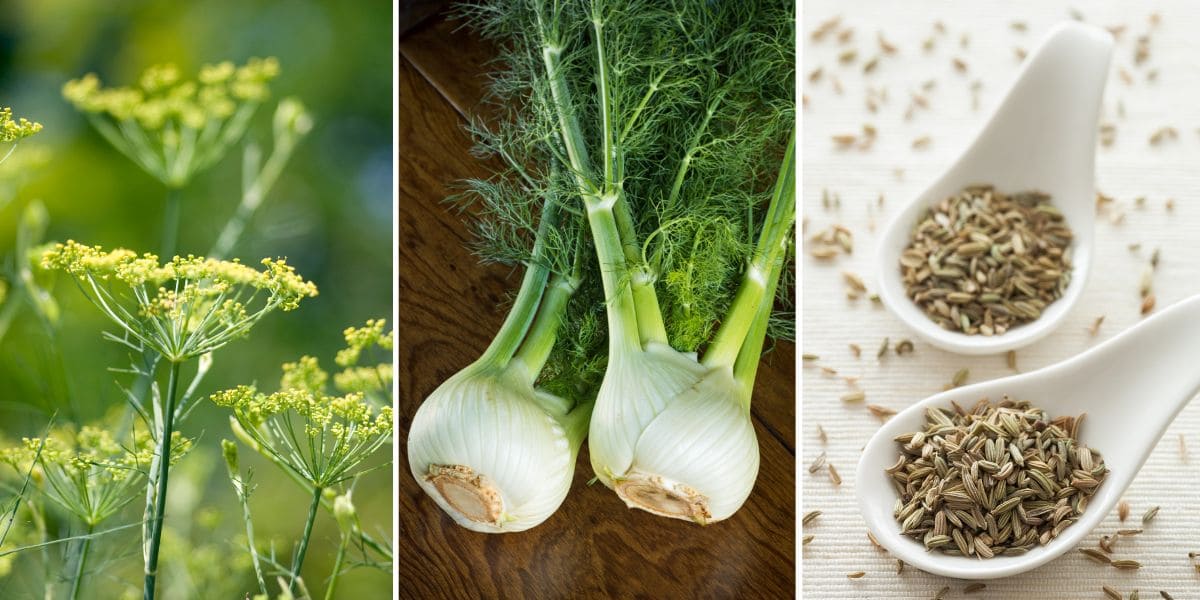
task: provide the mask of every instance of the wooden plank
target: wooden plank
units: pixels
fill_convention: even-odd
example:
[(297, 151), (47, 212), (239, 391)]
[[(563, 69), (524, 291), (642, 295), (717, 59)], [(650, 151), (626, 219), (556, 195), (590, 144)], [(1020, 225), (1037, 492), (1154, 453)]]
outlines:
[(462, 25), (462, 21), (450, 20), (444, 13), (415, 28), (399, 41), (400, 55), (412, 64), (455, 109), (463, 117), (475, 114), (480, 108), (480, 101), (486, 93), (488, 63), (495, 58), (495, 48)]
[[(402, 598), (621, 597), (790, 597), (794, 589), (794, 457), (761, 422), (755, 422), (761, 450), (761, 467), (756, 487), (744, 508), (728, 520), (705, 528), (628, 509), (613, 493), (599, 484), (586, 485), (592, 474), (585, 449), (579, 459), (572, 491), (558, 512), (541, 526), (520, 534), (482, 535), (458, 527), (423, 493), (408, 469), (405, 436), (419, 403), (446, 378), (479, 356), (502, 320), (505, 295), (516, 286), (521, 274), (502, 267), (481, 267), (463, 246), (470, 239), (461, 220), (440, 203), (457, 179), (485, 174), (484, 166), (468, 154), (470, 143), (456, 111), (404, 58), (400, 62), (400, 221), (399, 426), (400, 436), (397, 567)], [(791, 404), (794, 393), (792, 362), (781, 351), (776, 361), (767, 361), (760, 370), (758, 404)]]

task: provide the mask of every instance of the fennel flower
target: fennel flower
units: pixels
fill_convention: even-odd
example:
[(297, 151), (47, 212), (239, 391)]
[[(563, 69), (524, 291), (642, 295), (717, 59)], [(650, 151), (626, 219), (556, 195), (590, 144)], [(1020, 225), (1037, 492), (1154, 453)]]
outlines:
[(23, 117), (14, 119), (11, 108), (3, 107), (0, 110), (0, 142), (6, 143), (11, 142), (15, 142), (35, 134), (41, 131), (43, 127), (40, 123), (30, 121)]
[(246, 334), (257, 321), (274, 310), (289, 311), (297, 308), (302, 299), (318, 295), (315, 285), (303, 279), (284, 260), (262, 259), (262, 272), (237, 261), (223, 261), (192, 256), (175, 258), (161, 265), (154, 254), (139, 255), (125, 248), (105, 251), (98, 246), (89, 246), (70, 241), (64, 244), (57, 244), (42, 256), (42, 268), (62, 270), (76, 278), (84, 294), (126, 334), (125, 343), (139, 350), (143, 345), (151, 348), (175, 364), (213, 351)]
[(137, 85), (105, 88), (95, 73), (69, 81), (62, 88), (63, 97), (84, 114), (108, 142), (169, 188), (182, 188), (197, 173), (216, 163), (243, 135), (255, 110), (270, 95), (269, 82), (280, 73), (276, 58), (253, 58), (241, 67), (227, 61), (202, 67), (195, 79), (185, 79), (176, 66), (169, 64), (152, 66), (143, 72)]

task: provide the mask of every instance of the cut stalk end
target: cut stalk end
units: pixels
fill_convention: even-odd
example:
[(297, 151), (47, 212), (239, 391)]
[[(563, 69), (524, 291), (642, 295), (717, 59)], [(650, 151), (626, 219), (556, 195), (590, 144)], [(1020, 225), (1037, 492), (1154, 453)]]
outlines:
[(660, 476), (635, 473), (616, 481), (614, 490), (625, 502), (629, 508), (637, 508), (656, 515), (690, 521), (706, 526), (711, 519), (711, 514), (708, 508), (708, 498), (691, 487), (681, 483), (669, 482)]
[(465, 518), (475, 522), (499, 526), (503, 512), (503, 502), (500, 492), (488, 480), (484, 475), (477, 474), (469, 467), (461, 465), (431, 465), (426, 479), (434, 486), (440, 496), (452, 509)]

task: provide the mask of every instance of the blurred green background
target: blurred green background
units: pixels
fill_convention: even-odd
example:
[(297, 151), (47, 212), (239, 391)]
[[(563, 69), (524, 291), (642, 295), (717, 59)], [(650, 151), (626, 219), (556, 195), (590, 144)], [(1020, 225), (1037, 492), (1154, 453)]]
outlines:
[[(20, 143), (16, 154), (46, 153), (46, 161), (0, 186), (0, 273), (11, 275), (17, 222), (26, 204), (35, 199), (45, 202), (50, 218), (47, 238), (157, 252), (161, 239), (165, 187), (115, 150), (60, 95), (64, 82), (94, 71), (106, 85), (132, 85), (145, 67), (171, 61), (192, 78), (202, 64), (277, 56), (282, 74), (270, 84), (273, 96), (260, 107), (244, 141), (257, 141), (269, 153), (274, 105), (283, 96), (298, 96), (313, 115), (314, 123), (232, 254), (251, 264), (266, 256), (281, 256), (320, 288), (320, 295), (292, 312), (270, 314), (249, 336), (218, 351), (200, 395), (247, 382), (276, 390), (281, 363), (312, 354), (331, 370), (343, 328), (392, 313), (392, 74), (391, 3), (380, 1), (297, 0), (282, 2), (247, 0), (186, 3), (161, 1), (6, 0), (0, 9), (0, 105), (44, 125), (44, 131)], [(128, 366), (127, 352), (100, 336), (112, 327), (67, 278), (60, 277), (52, 289), (63, 312), (56, 341), (50, 339), (26, 307), (0, 344), (0, 444), (41, 434), (52, 413), (57, 421), (87, 422), (124, 403), (120, 388), (129, 378), (108, 369)], [(180, 541), (175, 553), (166, 548), (164, 582), (174, 577), (190, 580), (171, 588), (181, 597), (238, 598), (255, 587), (241, 548), (229, 540), (243, 530), (237, 502), (220, 457), (219, 440), (229, 436), (227, 412), (204, 400), (181, 429), (199, 444), (172, 474), (168, 524)], [(241, 150), (240, 144), (183, 190), (179, 253), (205, 254), (240, 200)], [(253, 466), (258, 489), (251, 499), (257, 537), (285, 559), (291, 552), (307, 511), (307, 494), (243, 447), (243, 468)], [(114, 597), (140, 588), (142, 562), (137, 528), (98, 539), (95, 565), (104, 583), (90, 597)], [(383, 468), (359, 480), (353, 496), (366, 532), (389, 541), (392, 523), (391, 468)], [(331, 568), (338, 535), (332, 517), (319, 516), (303, 574), (318, 594)], [(25, 552), (0, 584), (0, 598), (41, 597), (42, 571), (37, 553)], [(381, 598), (390, 593), (391, 573), (362, 567), (342, 577), (337, 597)], [(135, 501), (119, 521), (138, 521), (141, 505)], [(391, 446), (385, 446), (377, 462), (390, 459)]]

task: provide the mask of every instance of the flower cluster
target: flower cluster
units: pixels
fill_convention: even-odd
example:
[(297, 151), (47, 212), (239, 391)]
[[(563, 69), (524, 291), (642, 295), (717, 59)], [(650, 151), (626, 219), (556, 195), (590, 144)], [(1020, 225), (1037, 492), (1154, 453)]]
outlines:
[(14, 142), (37, 133), (42, 130), (42, 125), (36, 122), (32, 122), (23, 117), (14, 119), (11, 108), (4, 107), (0, 109), (0, 142)]
[(210, 352), (247, 333), (254, 323), (273, 310), (289, 311), (297, 308), (302, 299), (318, 295), (315, 285), (303, 279), (283, 260), (263, 259), (261, 271), (236, 261), (224, 261), (193, 256), (175, 258), (161, 265), (154, 254), (139, 254), (125, 249), (106, 250), (69, 241), (54, 246), (42, 255), (41, 266), (46, 269), (63, 271), (78, 279), (86, 296), (138, 343), (151, 347), (175, 363)]
[(195, 80), (184, 79), (174, 64), (149, 67), (139, 78), (138, 85), (104, 88), (95, 73), (70, 81), (63, 86), (63, 96), (79, 110), (88, 114), (95, 126), (114, 146), (170, 187), (181, 187), (196, 173), (219, 160), (227, 148), (243, 134), (251, 116), (259, 104), (269, 96), (269, 82), (279, 74), (279, 63), (275, 58), (253, 59), (239, 67), (230, 62), (203, 66)]
[[(110, 517), (139, 495), (139, 487), (154, 457), (155, 442), (147, 431), (138, 431), (131, 434), (131, 440), (125, 444), (119, 443), (107, 428), (85, 425), (77, 431), (70, 427), (55, 428), (45, 438), (23, 438), (21, 445), (0, 450), (0, 460), (22, 474), (32, 472), (34, 481), (40, 484), (46, 497), (93, 528)], [(171, 459), (173, 464), (191, 449), (192, 441), (176, 432), (172, 437)]]
[[(343, 332), (347, 347), (336, 353), (335, 362), (344, 369), (333, 375), (334, 387), (343, 393), (360, 392), (369, 395), (390, 392), (393, 375), (391, 352), (394, 346), (394, 331), (385, 331), (386, 323), (385, 319), (371, 319), (362, 327), (350, 327)], [(363, 366), (357, 365), (364, 353), (372, 349), (377, 349), (386, 352), (384, 359), (376, 364)], [(390, 398), (381, 404), (390, 404)]]
[(284, 380), (299, 386), (269, 394), (261, 393), (253, 386), (242, 386), (212, 394), (211, 399), (215, 404), (233, 409), (236, 426), (249, 438), (247, 442), (257, 450), (268, 454), (318, 488), (325, 488), (353, 477), (360, 464), (391, 438), (393, 429), (393, 414), (390, 406), (375, 410), (359, 393), (331, 396), (311, 387), (320, 377), (314, 361), (303, 359), (285, 371)]

